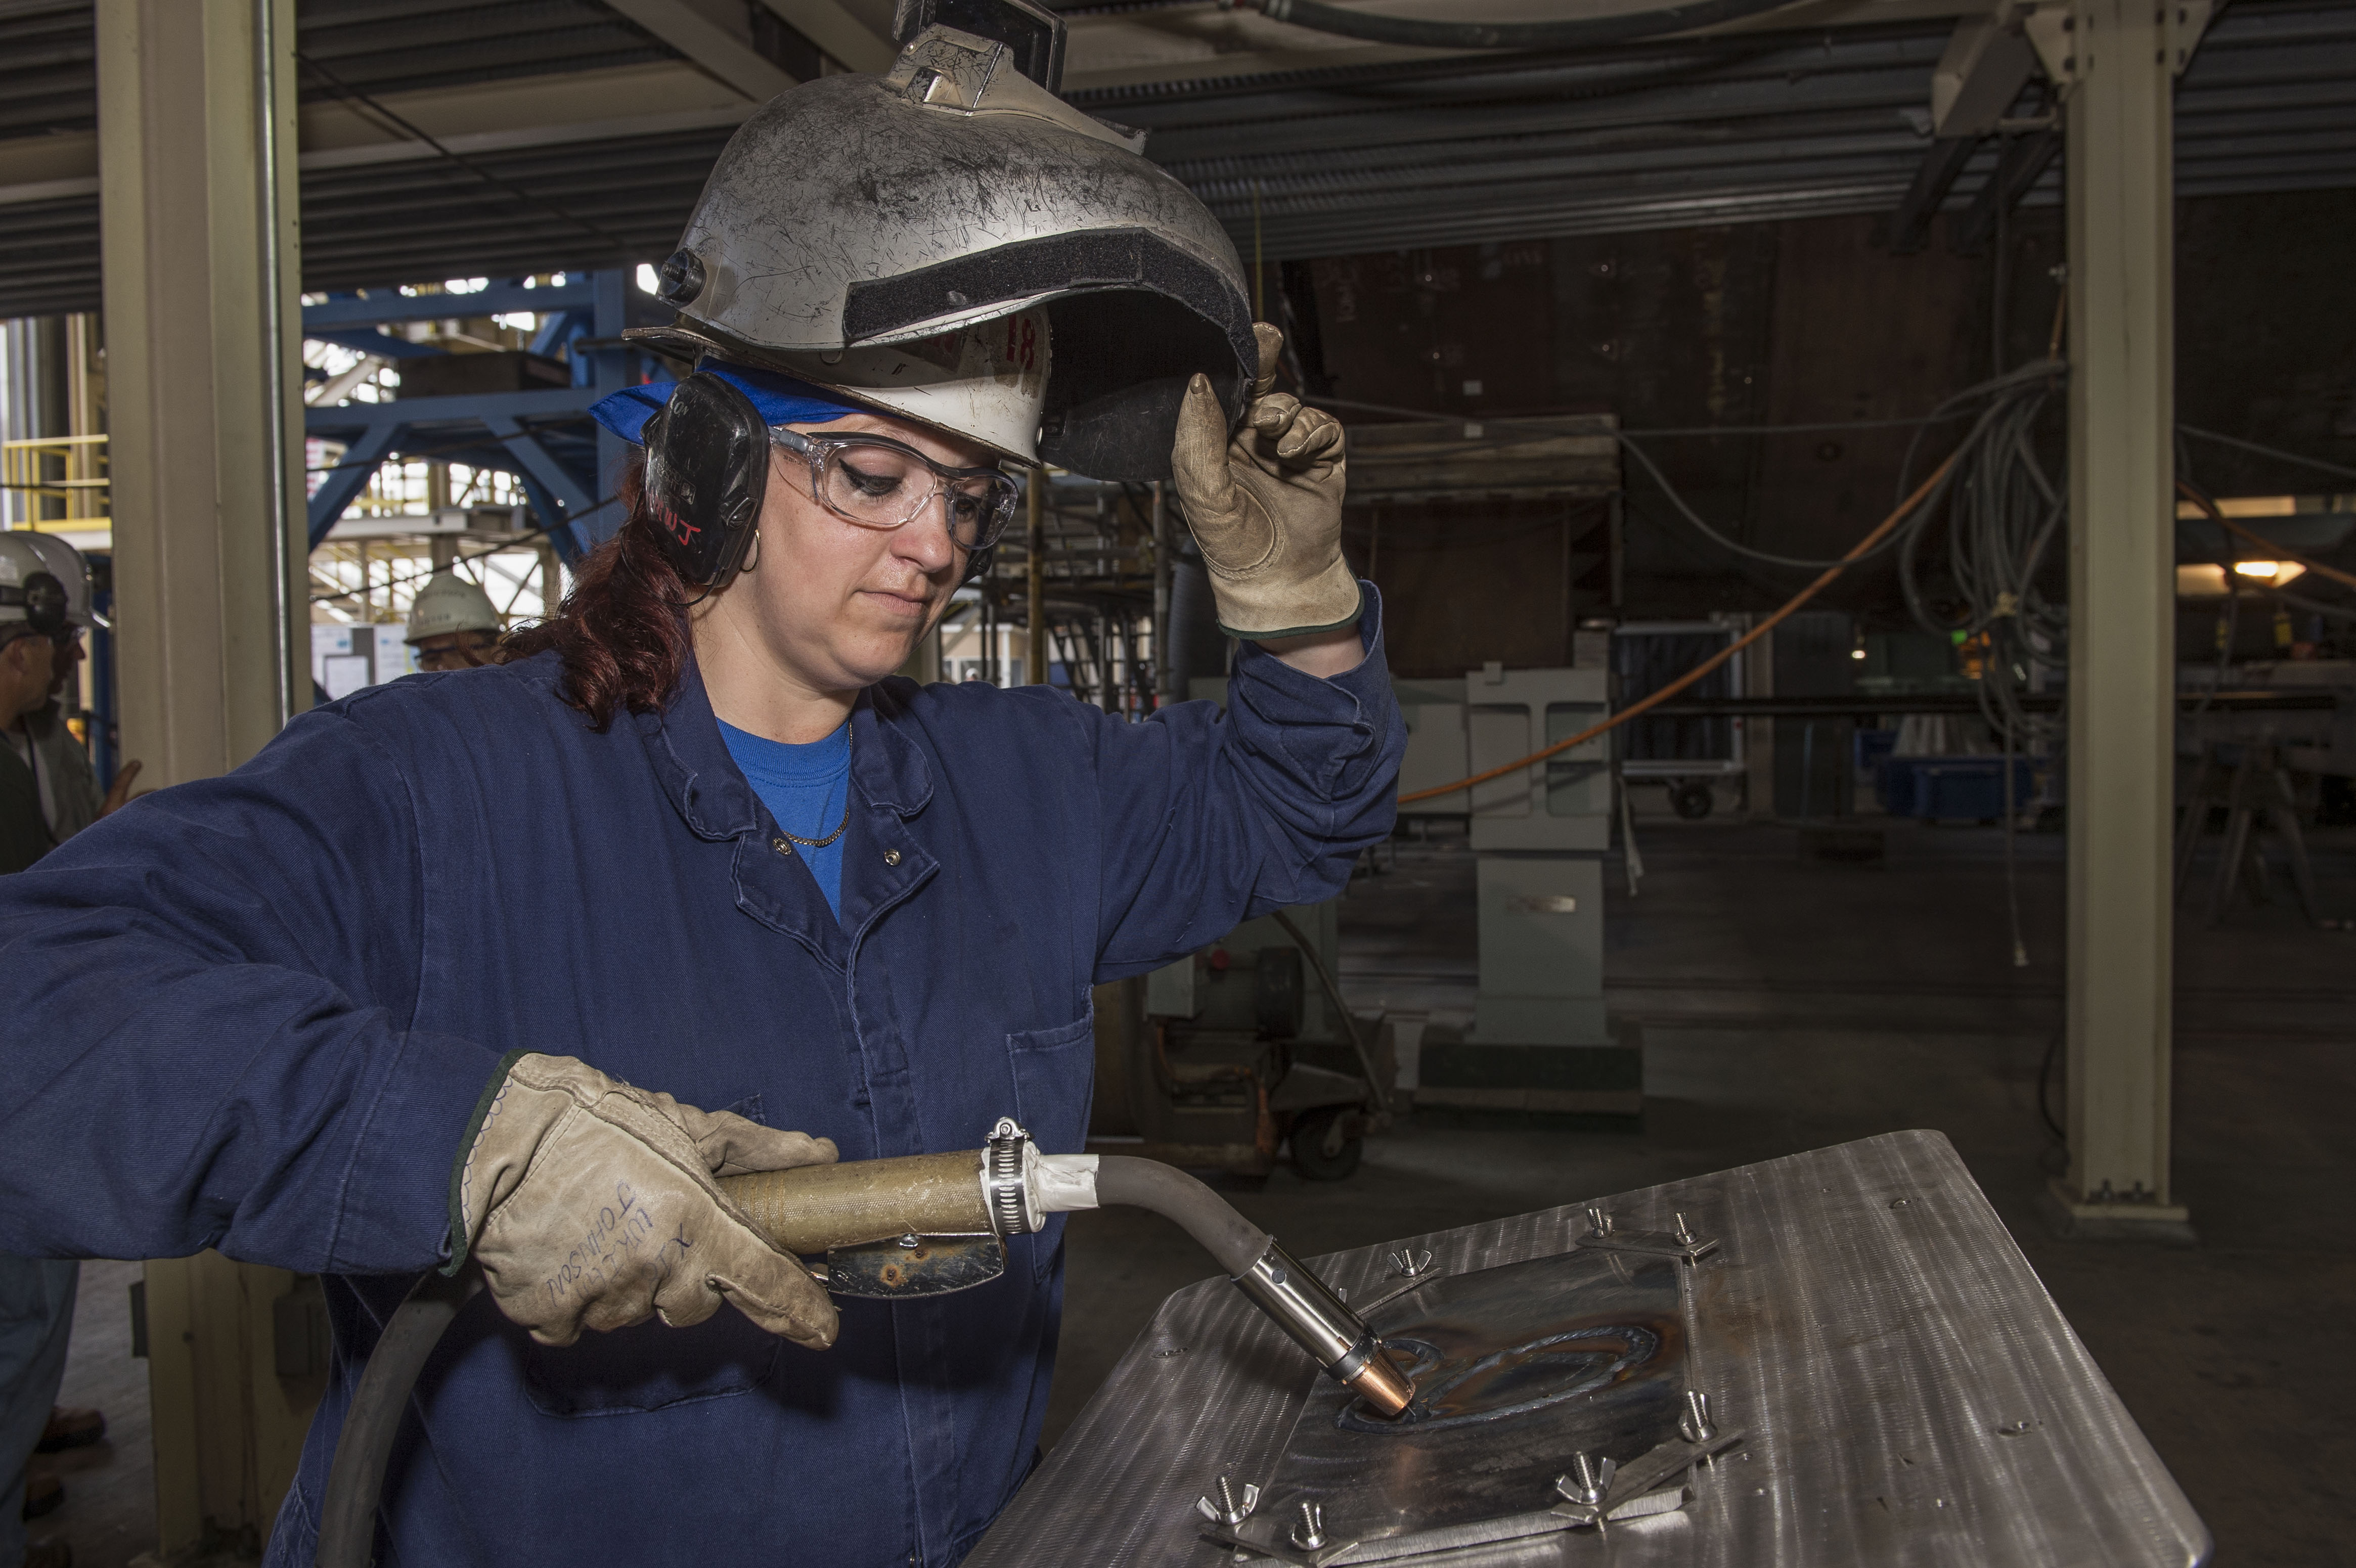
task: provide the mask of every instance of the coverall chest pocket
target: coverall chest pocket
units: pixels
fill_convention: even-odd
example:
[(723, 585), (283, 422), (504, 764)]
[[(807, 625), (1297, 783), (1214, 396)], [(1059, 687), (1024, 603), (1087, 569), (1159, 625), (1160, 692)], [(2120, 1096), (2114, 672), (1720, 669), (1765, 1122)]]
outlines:
[[(1007, 1039), (1020, 1121), (1044, 1154), (1083, 1153), (1091, 1105), (1094, 1061), (1093, 1007), (1077, 1020), (1050, 1029), (1010, 1033)], [(1050, 1271), (1061, 1242), (1065, 1216), (1053, 1215), (1037, 1236), (1027, 1239), (1036, 1278), (1044, 1278)]]

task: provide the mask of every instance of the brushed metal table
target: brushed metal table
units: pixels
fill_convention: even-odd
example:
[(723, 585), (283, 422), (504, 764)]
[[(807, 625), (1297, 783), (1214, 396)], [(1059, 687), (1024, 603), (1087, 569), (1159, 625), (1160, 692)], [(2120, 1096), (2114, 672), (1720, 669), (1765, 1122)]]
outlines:
[[(968, 1567), (1215, 1568), (1237, 1561), (1579, 1568), (1610, 1560), (1615, 1568), (1884, 1564), (2186, 1565), (2207, 1560), (2210, 1536), (1942, 1135), (1904, 1131), (1605, 1199), (1312, 1260), (1387, 1337), (1415, 1324), (1417, 1299), (1476, 1272), (1584, 1251), (1597, 1254), (1492, 1277), (1542, 1283), (1614, 1256), (1621, 1284), (1656, 1291), (1680, 1217), (1696, 1244), (1673, 1260), (1683, 1298), (1678, 1376), (1709, 1393), (1712, 1417), (1740, 1438), (1687, 1470), (1686, 1483), (1596, 1527), (1545, 1520), (1580, 1512), (1541, 1486), (1490, 1464), (1487, 1484), (1529, 1488), (1527, 1524), (1516, 1538), (1430, 1551), (1415, 1543), (1476, 1540), (1479, 1531), (1375, 1540), (1388, 1527), (1366, 1515), (1368, 1489), (1444, 1490), (1450, 1483), (1368, 1450), (1365, 1466), (1333, 1464), (1339, 1399), (1269, 1320), (1219, 1279), (1175, 1292), (972, 1554)], [(1221, 1477), (1269, 1486), (1268, 1516), (1222, 1530), (1197, 1507)], [(1274, 1534), (1300, 1499), (1326, 1498), (1331, 1539), (1312, 1552)], [(1533, 1437), (1521, 1459), (1541, 1478), (1572, 1461)], [(1626, 1253), (1595, 1232), (1595, 1210), (1639, 1250)], [(1394, 1258), (1429, 1250), (1431, 1268), (1409, 1281)]]

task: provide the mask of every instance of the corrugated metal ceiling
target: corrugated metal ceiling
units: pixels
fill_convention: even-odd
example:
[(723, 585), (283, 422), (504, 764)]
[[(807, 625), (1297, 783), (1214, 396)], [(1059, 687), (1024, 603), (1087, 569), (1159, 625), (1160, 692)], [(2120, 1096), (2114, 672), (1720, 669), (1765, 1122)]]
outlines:
[[(1929, 144), (1917, 131), (1944, 24), (1634, 46), (1571, 57), (1486, 57), (1077, 94), (1084, 108), (1154, 132), (1148, 152), (1205, 197), (1249, 256), (1256, 234), (1268, 259), (1896, 208)], [(305, 286), (315, 290), (659, 259), (674, 241), (725, 128), (475, 157), (580, 218), (569, 222), (438, 158), (304, 173)], [(2263, 0), (2233, 7), (2211, 27), (2178, 95), (2178, 187), (2186, 196), (2356, 185), (2356, 5)], [(300, 46), (362, 91), (384, 91), (669, 59), (669, 51), (594, 1), (302, 0)], [(37, 1), (0, 7), (0, 136), (89, 125), (90, 7)], [(98, 295), (95, 196), (11, 205), (0, 228), (0, 315), (92, 307)], [(1957, 182), (1948, 205), (1967, 204), (1995, 163), (1992, 144)], [(2056, 198), (2058, 164), (2028, 199)]]

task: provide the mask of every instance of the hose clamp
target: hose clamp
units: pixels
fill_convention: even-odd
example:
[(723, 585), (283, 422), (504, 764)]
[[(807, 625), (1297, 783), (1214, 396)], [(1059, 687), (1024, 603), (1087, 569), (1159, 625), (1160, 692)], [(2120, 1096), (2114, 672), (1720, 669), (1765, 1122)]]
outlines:
[(1041, 1218), (1032, 1201), (1029, 1168), (1039, 1157), (1027, 1134), (1012, 1117), (1001, 1117), (984, 1148), (981, 1177), (986, 1207), (994, 1229), (1001, 1236), (1032, 1233), (1040, 1228)]

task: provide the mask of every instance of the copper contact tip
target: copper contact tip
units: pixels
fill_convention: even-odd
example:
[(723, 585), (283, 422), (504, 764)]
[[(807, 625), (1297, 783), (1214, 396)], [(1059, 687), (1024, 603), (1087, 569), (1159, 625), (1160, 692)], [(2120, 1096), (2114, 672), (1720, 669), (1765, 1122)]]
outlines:
[(1372, 1411), (1386, 1417), (1395, 1417), (1405, 1411), (1413, 1397), (1413, 1385), (1391, 1360), (1387, 1351), (1378, 1344), (1359, 1371), (1346, 1381)]

